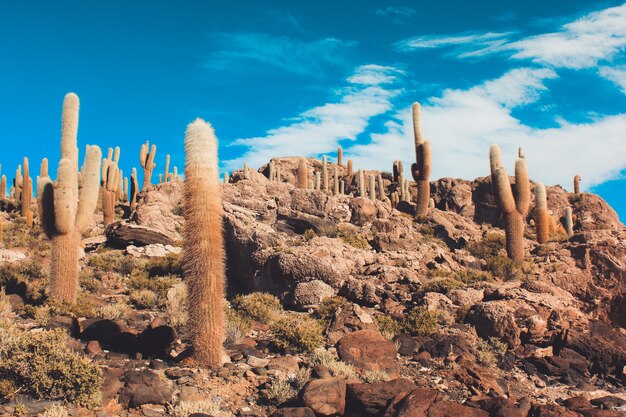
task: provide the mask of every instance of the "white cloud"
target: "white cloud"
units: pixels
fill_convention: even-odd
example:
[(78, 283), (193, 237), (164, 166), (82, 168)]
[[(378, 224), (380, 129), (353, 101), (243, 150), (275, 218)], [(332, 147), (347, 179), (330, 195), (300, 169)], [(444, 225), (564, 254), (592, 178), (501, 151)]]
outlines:
[(398, 49), (406, 51), (427, 48), (452, 48), (452, 56), (459, 58), (477, 57), (492, 54), (509, 54), (512, 59), (529, 60), (547, 66), (577, 69), (595, 67), (599, 62), (609, 61), (626, 49), (626, 4), (587, 14), (574, 21), (561, 26), (557, 31), (512, 40), (512, 33), (472, 32), (449, 35), (431, 35), (412, 38), (401, 41), (394, 45)]
[(385, 87), (400, 73), (396, 68), (373, 65), (366, 65), (358, 68), (348, 80), (351, 85), (340, 91), (338, 101), (315, 107), (301, 114), (291, 124), (268, 131), (264, 136), (235, 140), (234, 145), (246, 145), (250, 149), (241, 157), (223, 162), (223, 168), (230, 170), (240, 168), (245, 162), (253, 166), (260, 166), (276, 156), (296, 155), (313, 156), (337, 148), (340, 140), (353, 140), (366, 129), (371, 118), (386, 113), (392, 109), (391, 99), (399, 94), (399, 90)]
[(626, 95), (626, 65), (622, 66), (616, 67), (601, 67), (599, 70), (599, 74), (603, 77), (611, 81), (621, 88), (622, 92)]
[(345, 57), (348, 50), (356, 46), (356, 42), (329, 38), (307, 41), (289, 37), (272, 36), (264, 33), (259, 33), (237, 32), (239, 33), (220, 33), (213, 36), (217, 49), (211, 53), (205, 66), (211, 69), (237, 71), (250, 68), (258, 69), (259, 65), (272, 69), (310, 76), (317, 76), (324, 73), (328, 67), (345, 66), (347, 62)]
[(406, 23), (413, 19), (416, 14), (416, 10), (410, 7), (398, 6), (388, 6), (384, 8), (376, 10), (376, 14), (383, 17), (391, 19), (392, 22), (396, 24), (401, 24)]
[[(488, 150), (491, 143), (501, 144), (504, 159), (511, 174), (518, 145), (523, 147), (527, 158), (531, 178), (549, 184), (560, 184), (570, 189), (573, 176), (578, 173), (585, 179), (584, 186), (589, 187), (610, 179), (626, 166), (626, 140), (622, 137), (626, 127), (626, 114), (599, 118), (592, 123), (580, 124), (563, 123), (556, 128), (540, 129), (525, 125), (511, 113), (513, 109), (533, 103), (545, 88), (544, 81), (555, 77), (551, 70), (522, 68), (508, 72), (501, 77), (466, 90), (447, 90), (440, 96), (422, 105), (423, 132), (426, 138), (430, 138), (433, 151), (433, 172), (431, 178), (450, 177), (469, 179), (489, 175)], [(414, 151), (413, 147), (411, 111), (407, 108), (396, 114), (394, 118), (386, 124), (386, 132), (371, 135), (371, 143), (354, 146), (345, 150), (345, 154), (355, 160), (356, 166), (389, 170), (393, 160), (403, 158), (407, 168), (413, 161)]]
[(564, 25), (556, 32), (537, 35), (508, 44), (505, 48), (516, 51), (512, 57), (516, 59), (530, 59), (535, 62), (552, 66), (578, 69), (593, 67), (603, 60), (610, 60), (626, 48), (626, 4), (606, 9), (588, 14), (573, 22)]

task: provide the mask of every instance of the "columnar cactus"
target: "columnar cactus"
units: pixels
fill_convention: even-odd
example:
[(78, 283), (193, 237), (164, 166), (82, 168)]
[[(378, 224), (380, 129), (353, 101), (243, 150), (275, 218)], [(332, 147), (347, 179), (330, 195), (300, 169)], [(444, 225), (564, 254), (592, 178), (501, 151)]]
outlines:
[(522, 147), (518, 147), (518, 158), (523, 159), (525, 158)]
[(542, 244), (548, 241), (550, 237), (551, 222), (551, 218), (548, 212), (546, 188), (543, 183), (537, 183), (535, 189), (535, 202), (534, 217), (537, 239), (538, 243)]
[(404, 176), (403, 175), (403, 167), (402, 162), (401, 160), (397, 160), (393, 162), (393, 179), (396, 184), (401, 184), (400, 177)]
[(315, 182), (314, 187), (316, 191), (320, 191), (321, 189), (321, 176), (320, 172), (316, 172), (315, 175)]
[(22, 191), (23, 183), (22, 169), (22, 165), (18, 165), (18, 166), (15, 173), (15, 177), (13, 183), (13, 189), (14, 187), (13, 195), (13, 199), (22, 201), (21, 200)]
[(342, 167), (343, 167), (343, 151), (341, 146), (338, 147), (337, 158), (337, 164)]
[(223, 182), (224, 184), (228, 184), (229, 182), (229, 173), (227, 172), (225, 172), (223, 178)]
[(380, 174), (377, 175), (377, 180), (378, 188), (379, 198), (381, 201), (385, 201), (387, 198), (385, 194), (384, 184), (383, 182), (382, 175)]
[(322, 190), (327, 193), (329, 190), (329, 181), (327, 167), (327, 157), (324, 155), (322, 159)]
[(364, 173), (362, 169), (359, 169), (358, 174), (359, 195), (361, 197), (365, 197), (365, 191), (366, 189), (365, 184)]
[(353, 163), (352, 159), (349, 159), (347, 162), (347, 176), (352, 176), (353, 174)]
[(496, 175), (497, 169), (503, 166), (501, 158), (501, 151), (498, 145), (493, 144), (490, 148), (489, 158), (490, 162), (490, 168), (492, 184), (494, 188), (495, 193)]
[(98, 195), (101, 152), (97, 146), (87, 146), (82, 175), (82, 188), (78, 188), (78, 158), (77, 137), (79, 102), (78, 97), (72, 93), (65, 95), (63, 106), (61, 144), (61, 158), (58, 168), (56, 186), (49, 177), (41, 178), (38, 186), (42, 188), (41, 197), (42, 228), (52, 243), (52, 254), (50, 276), (50, 291), (53, 298), (61, 302), (74, 303), (76, 298), (78, 286), (80, 236), (90, 224), (97, 204)]
[(154, 162), (155, 157), (156, 153), (156, 145), (152, 144), (151, 148), (148, 141), (141, 146), (140, 155), (140, 164), (143, 169), (144, 173), (144, 179), (142, 189), (148, 188), (151, 184), (151, 180), (153, 169), (157, 166)]
[(185, 147), (186, 159), (184, 184), (185, 224), (183, 232), (183, 263), (185, 278), (188, 288), (188, 308), (189, 312), (188, 329), (191, 336), (194, 357), (203, 365), (216, 369), (222, 365), (224, 332), (225, 283), (224, 246), (222, 228), (223, 213), (218, 168), (217, 141), (212, 127), (206, 122), (197, 118), (193, 123), (189, 124), (185, 136)]
[(391, 193), (391, 204), (392, 208), (396, 208), (400, 200), (399, 195), (397, 191), (395, 191)]
[(115, 220), (115, 208), (119, 184), (121, 176), (118, 164), (115, 160), (104, 159), (102, 162), (102, 178), (103, 178), (101, 187), (103, 211), (103, 221), (105, 227), (114, 222)]
[(409, 190), (410, 184), (408, 179), (404, 178), (403, 181), (403, 201), (408, 202), (410, 201), (410, 192)]
[[(508, 176), (503, 166), (497, 161), (491, 161), (491, 166), (496, 168), (492, 175), (495, 179), (494, 186), (494, 190), (496, 201), (498, 206), (505, 216), (506, 249), (509, 258), (518, 264), (522, 264), (524, 259), (524, 235), (525, 219), (529, 209), (530, 201), (530, 182), (529, 182), (525, 159), (519, 158), (515, 164), (515, 196), (510, 184)], [(500, 154), (499, 149), (495, 150), (496, 145), (492, 145), (490, 152), (490, 156), (497, 156)]]
[(278, 164), (275, 168), (275, 181), (279, 183), (281, 182), (281, 170), (279, 165)]
[(371, 200), (376, 201), (376, 194), (375, 179), (374, 175), (370, 174), (368, 178), (369, 180), (369, 196)]
[(268, 177), (269, 181), (275, 181), (275, 165), (273, 161), (270, 161), (269, 164), (269, 175)]
[(297, 187), (301, 189), (308, 189), (308, 169), (307, 162), (305, 158), (300, 158), (298, 167), (297, 176)]
[(43, 158), (41, 163), (40, 166), (40, 172), (39, 177), (42, 178), (49, 177), (49, 171), (48, 164), (49, 166), (48, 160), (47, 158)]
[(163, 176), (163, 182), (168, 182), (170, 178), (169, 170), (170, 160), (170, 155), (168, 154), (166, 154), (165, 168)]
[(575, 175), (574, 180), (574, 194), (578, 195), (579, 193), (580, 195), (580, 179), (581, 179), (579, 175)]
[(339, 192), (341, 195), (345, 195), (345, 181), (342, 179), (341, 178), (339, 185)]
[(433, 209), (435, 209), (435, 202), (433, 198), (430, 198), (429, 201), (428, 208), (432, 210)]
[(130, 190), (130, 198), (129, 196), (130, 204), (130, 208), (131, 212), (135, 211), (137, 203), (137, 194), (139, 189), (137, 176), (137, 172), (136, 168), (133, 168), (131, 173)]
[(568, 206), (568, 207), (565, 208), (565, 213), (564, 218), (565, 228), (567, 235), (571, 237), (574, 234), (573, 229), (573, 227), (572, 208)]
[(178, 170), (177, 166), (174, 166), (173, 169), (173, 179), (178, 180), (179, 178), (178, 174)]
[(333, 195), (338, 195), (339, 193), (339, 177), (337, 167), (333, 167)]
[(27, 157), (24, 157), (23, 162), (24, 172), (22, 189), (21, 200), (21, 216), (25, 218), (26, 224), (28, 227), (32, 227), (33, 219), (33, 214), (31, 209), (32, 195), (32, 180), (30, 177), (29, 165), (29, 161)]
[(6, 175), (2, 175), (1, 179), (0, 180), (0, 199), (2, 199), (6, 198), (6, 190), (7, 180)]
[(416, 216), (425, 216), (428, 212), (428, 202), (430, 198), (430, 183), (429, 179), (431, 168), (431, 153), (430, 142), (423, 140), (421, 132), (421, 107), (419, 103), (415, 102), (412, 107), (413, 113), (414, 135), (416, 158), (416, 163), (412, 164), (411, 171), (417, 186)]

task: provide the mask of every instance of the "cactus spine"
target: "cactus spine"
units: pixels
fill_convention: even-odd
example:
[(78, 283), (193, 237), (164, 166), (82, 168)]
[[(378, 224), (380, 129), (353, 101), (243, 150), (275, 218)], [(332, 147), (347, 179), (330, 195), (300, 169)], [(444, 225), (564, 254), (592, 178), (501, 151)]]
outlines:
[(307, 189), (308, 185), (308, 168), (307, 163), (305, 158), (300, 158), (299, 161), (297, 176), (297, 187), (301, 189)]
[(186, 160), (184, 185), (185, 223), (183, 234), (183, 263), (188, 290), (189, 328), (195, 357), (201, 364), (215, 369), (222, 365), (222, 346), (225, 335), (224, 329), (225, 283), (224, 248), (222, 230), (222, 202), (218, 176), (217, 141), (212, 127), (202, 119), (198, 119), (188, 125), (185, 137)]
[(537, 240), (540, 244), (547, 242), (550, 238), (551, 220), (548, 210), (546, 189), (543, 183), (537, 183), (535, 189), (535, 205), (534, 216)]
[[(516, 180), (514, 196), (505, 168), (499, 162), (492, 159), (491, 166), (496, 167), (491, 176), (495, 178), (494, 189), (496, 201), (498, 206), (505, 216), (506, 249), (509, 258), (518, 264), (522, 264), (524, 259), (524, 234), (525, 218), (528, 212), (530, 201), (530, 185), (526, 165), (526, 160), (519, 158), (515, 164), (515, 176)], [(499, 149), (493, 149), (498, 145), (493, 145), (490, 151), (490, 156), (496, 157), (500, 154)]]
[(144, 179), (142, 189), (148, 188), (151, 184), (151, 180), (153, 169), (157, 166), (154, 162), (155, 157), (156, 153), (156, 145), (152, 144), (151, 148), (148, 141), (141, 146), (140, 153), (140, 164), (144, 171)]
[(61, 302), (74, 303), (78, 287), (80, 236), (90, 224), (97, 204), (101, 153), (97, 146), (87, 146), (82, 177), (82, 186), (79, 192), (78, 181), (78, 157), (77, 138), (79, 100), (75, 94), (70, 93), (65, 96), (63, 105), (61, 145), (61, 159), (59, 163), (56, 187), (48, 177), (40, 178), (42, 226), (46, 234), (52, 241), (52, 255), (50, 277), (51, 296)]
[(413, 115), (414, 136), (416, 157), (416, 163), (412, 164), (411, 171), (417, 186), (416, 216), (425, 216), (428, 212), (428, 202), (430, 198), (430, 184), (429, 179), (431, 168), (431, 153), (430, 142), (423, 140), (421, 132), (421, 107), (419, 103), (415, 102), (412, 107)]
[(32, 180), (30, 177), (29, 165), (29, 161), (27, 157), (24, 157), (23, 162), (24, 172), (22, 189), (21, 198), (21, 214), (25, 219), (27, 227), (32, 227), (33, 219), (33, 214), (31, 209), (32, 193)]
[(574, 180), (574, 194), (578, 195), (579, 193), (580, 195), (580, 177), (579, 175), (575, 175)]
[(342, 167), (343, 167), (343, 151), (341, 146), (338, 147), (337, 158), (337, 164)]
[(565, 210), (564, 220), (566, 233), (570, 237), (574, 234), (573, 230), (573, 226), (572, 211), (571, 207), (566, 207)]

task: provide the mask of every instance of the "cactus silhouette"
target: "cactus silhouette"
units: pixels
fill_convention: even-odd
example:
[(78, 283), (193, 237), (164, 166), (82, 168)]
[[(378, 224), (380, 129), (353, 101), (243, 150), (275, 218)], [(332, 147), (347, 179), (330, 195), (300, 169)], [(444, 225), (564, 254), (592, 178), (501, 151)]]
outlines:
[(78, 157), (77, 138), (79, 99), (73, 92), (65, 96), (63, 104), (61, 146), (61, 159), (58, 166), (56, 186), (48, 177), (40, 178), (39, 184), (41, 197), (42, 228), (52, 243), (52, 253), (50, 271), (50, 288), (51, 296), (58, 301), (70, 303), (75, 302), (78, 286), (80, 236), (90, 224), (97, 204), (99, 184), (101, 151), (97, 146), (87, 146), (82, 175), (82, 187), (78, 188)]
[(416, 163), (412, 164), (411, 170), (413, 178), (417, 187), (416, 216), (425, 216), (428, 212), (428, 202), (430, 198), (430, 184), (429, 179), (431, 168), (431, 153), (430, 142), (423, 140), (421, 132), (421, 107), (419, 103), (415, 102), (412, 107), (414, 132), (414, 136), (416, 157)]
[(518, 264), (523, 263), (524, 257), (524, 233), (525, 219), (529, 209), (530, 201), (530, 182), (529, 182), (525, 159), (517, 159), (515, 165), (515, 196), (513, 193), (506, 171), (499, 160), (500, 151), (498, 145), (492, 145), (490, 152), (490, 163), (495, 172), (492, 172), (492, 178), (495, 178), (494, 187), (495, 198), (498, 206), (504, 214), (505, 218), (506, 248), (508, 257)]
[(185, 137), (185, 151), (186, 159), (184, 184), (185, 224), (183, 232), (183, 264), (186, 282), (188, 286), (188, 302), (189, 316), (188, 327), (191, 338), (195, 358), (202, 364), (215, 369), (222, 365), (223, 343), (225, 336), (224, 326), (225, 282), (224, 249), (222, 227), (222, 203), (218, 169), (217, 142), (213, 129), (208, 123), (199, 118), (187, 126)]
[(551, 222), (551, 218), (548, 212), (546, 188), (543, 183), (537, 183), (535, 187), (535, 202), (534, 217), (537, 239), (538, 243), (544, 243), (548, 241), (550, 237)]

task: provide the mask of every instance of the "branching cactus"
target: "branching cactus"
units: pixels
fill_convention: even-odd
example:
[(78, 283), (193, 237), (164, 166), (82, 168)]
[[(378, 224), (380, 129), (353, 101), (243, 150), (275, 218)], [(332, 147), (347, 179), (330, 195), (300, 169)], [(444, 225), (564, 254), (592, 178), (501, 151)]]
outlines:
[(413, 113), (414, 136), (416, 157), (416, 163), (412, 164), (411, 170), (413, 178), (417, 186), (416, 216), (425, 216), (428, 212), (428, 202), (430, 198), (430, 182), (429, 180), (431, 168), (431, 153), (430, 142), (423, 140), (421, 132), (421, 107), (419, 103), (415, 102), (412, 107)]
[(194, 357), (199, 363), (214, 369), (219, 368), (223, 362), (223, 342), (225, 338), (224, 322), (225, 292), (225, 256), (222, 227), (223, 211), (218, 169), (217, 140), (212, 127), (200, 118), (186, 127), (185, 146), (186, 159), (184, 184), (185, 224), (183, 234), (183, 263), (185, 278), (188, 288), (188, 306), (189, 312), (188, 329), (191, 336)]
[(551, 225), (551, 218), (548, 212), (546, 188), (543, 183), (537, 183), (535, 189), (535, 204), (534, 217), (537, 239), (538, 243), (542, 244), (548, 241), (550, 237)]
[(79, 102), (78, 97), (70, 92), (64, 99), (62, 116), (61, 159), (58, 167), (56, 184), (53, 184), (49, 177), (40, 178), (41, 197), (42, 228), (52, 243), (52, 249), (50, 277), (50, 291), (53, 298), (61, 302), (74, 303), (76, 298), (78, 286), (80, 237), (92, 221), (98, 197), (101, 151), (97, 146), (87, 146), (82, 177), (82, 186), (79, 192), (78, 181), (78, 158), (77, 137)]
[(570, 237), (574, 234), (573, 229), (573, 228), (572, 207), (566, 207), (565, 210), (564, 220), (566, 233)]
[(575, 175), (574, 180), (574, 194), (578, 195), (579, 193), (580, 195), (580, 182), (581, 178), (579, 175)]
[(503, 166), (498, 166), (492, 174), (495, 179), (494, 188), (495, 198), (498, 206), (505, 216), (506, 248), (509, 258), (518, 264), (522, 264), (524, 259), (524, 235), (525, 219), (529, 209), (530, 201), (530, 186), (525, 159), (517, 159), (515, 166), (515, 175), (516, 181), (514, 194), (506, 171)]
[(156, 153), (156, 145), (152, 144), (151, 148), (148, 141), (141, 146), (140, 155), (140, 164), (143, 169), (144, 173), (144, 179), (142, 189), (145, 189), (151, 185), (151, 180), (153, 169), (157, 166), (154, 162), (155, 157)]
[(501, 158), (501, 151), (499, 146), (495, 144), (490, 146), (489, 156), (490, 162), (490, 168), (492, 184), (494, 188), (494, 192), (495, 194), (496, 175), (497, 169), (503, 166)]
[(307, 163), (305, 158), (300, 158), (299, 161), (297, 176), (297, 187), (301, 189), (307, 189), (308, 187), (308, 168)]
[(21, 199), (21, 216), (25, 219), (27, 227), (32, 227), (33, 219), (33, 214), (31, 209), (32, 195), (32, 180), (30, 177), (29, 165), (29, 161), (27, 157), (24, 157), (23, 162), (24, 173), (23, 180)]
[(337, 164), (342, 167), (343, 167), (343, 151), (341, 146), (338, 147), (337, 158)]
[(391, 204), (392, 208), (396, 208), (400, 200), (399, 195), (397, 191), (395, 191), (391, 193)]

